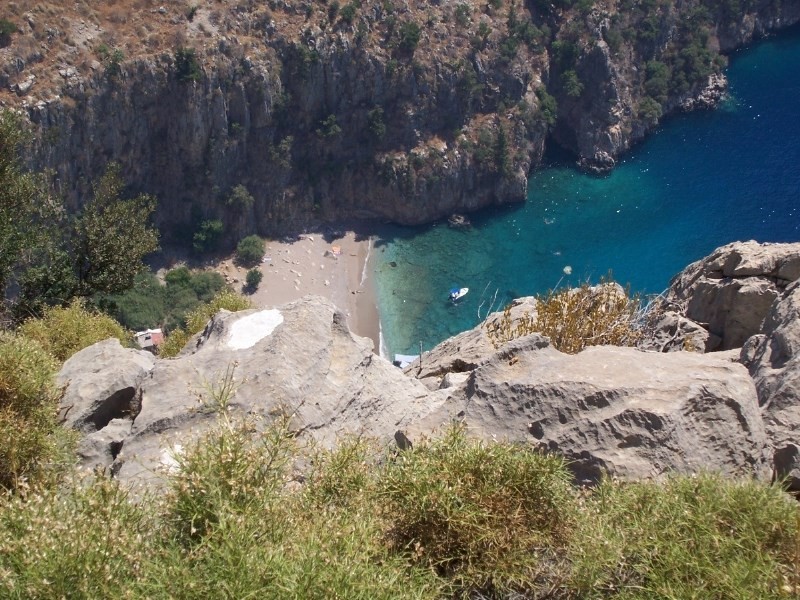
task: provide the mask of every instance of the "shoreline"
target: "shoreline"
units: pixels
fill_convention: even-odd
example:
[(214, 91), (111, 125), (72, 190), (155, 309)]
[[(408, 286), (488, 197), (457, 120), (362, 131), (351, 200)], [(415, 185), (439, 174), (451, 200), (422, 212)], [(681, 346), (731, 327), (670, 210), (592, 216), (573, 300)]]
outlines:
[[(264, 275), (256, 292), (247, 296), (256, 308), (274, 308), (310, 295), (318, 295), (330, 300), (346, 315), (348, 327), (353, 334), (372, 339), (374, 353), (380, 355), (380, 325), (374, 277), (374, 236), (364, 236), (350, 228), (331, 237), (318, 232), (300, 234), (295, 238), (280, 240), (265, 240), (265, 257), (257, 267)], [(248, 269), (235, 265), (232, 258), (228, 258), (214, 267), (234, 289), (241, 292)]]

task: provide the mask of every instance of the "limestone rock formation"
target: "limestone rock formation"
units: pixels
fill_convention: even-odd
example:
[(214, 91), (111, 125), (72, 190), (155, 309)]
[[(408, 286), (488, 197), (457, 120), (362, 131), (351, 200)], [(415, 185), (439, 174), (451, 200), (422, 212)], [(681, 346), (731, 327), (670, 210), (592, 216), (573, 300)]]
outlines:
[(661, 352), (689, 351), (704, 352), (719, 346), (720, 340), (700, 325), (693, 321), (674, 311), (666, 311), (658, 316), (656, 322), (652, 325), (652, 329), (647, 336), (639, 345), (640, 349)]
[(155, 357), (150, 352), (123, 348), (117, 339), (109, 339), (93, 345), (78, 352), (66, 361), (57, 377), (57, 384), (67, 386), (61, 402), (60, 413), (65, 425), (85, 433), (101, 430), (114, 419), (124, 418), (132, 419), (138, 410), (140, 385), (154, 367)]
[[(312, 296), (276, 309), (218, 313), (175, 359), (155, 359), (149, 354), (122, 349), (116, 341), (102, 342), (75, 355), (63, 368), (59, 381), (68, 384), (64, 407), (69, 424), (87, 433), (79, 449), (84, 468), (105, 467), (125, 482), (154, 483), (177, 464), (174, 458), (217, 421), (221, 412), (253, 420), (255, 427), (282, 414), (296, 435), (330, 447), (343, 434), (363, 435), (407, 447), (457, 421), (465, 423), (471, 435), (521, 443), (565, 456), (579, 481), (594, 484), (604, 473), (625, 479), (657, 478), (671, 472), (690, 473), (706, 469), (753, 478), (786, 477), (800, 489), (800, 282), (788, 283), (800, 275), (800, 245), (761, 245), (749, 242), (726, 246), (687, 268), (674, 282), (668, 301), (708, 320), (709, 333), (679, 312), (664, 314), (657, 352), (608, 346), (593, 347), (571, 356), (555, 350), (541, 334), (502, 338), (490, 333), (536, 315), (536, 299), (520, 298), (506, 312), (490, 314), (482, 325), (443, 342), (403, 372), (373, 353), (371, 341), (350, 334), (343, 315), (327, 301)], [(686, 352), (688, 342), (707, 345), (716, 331), (724, 347), (747, 335), (743, 349), (712, 353)], [(762, 318), (764, 297), (778, 298)]]
[(763, 332), (750, 338), (742, 349), (741, 360), (748, 367), (755, 382), (766, 428), (774, 448), (774, 464), (777, 478), (789, 477), (790, 485), (795, 489), (800, 489), (800, 402), (800, 281), (789, 285), (774, 304), (765, 320)]
[(740, 348), (750, 336), (759, 333), (763, 321), (773, 303), (789, 283), (800, 277), (800, 244), (760, 244), (754, 241), (732, 243), (717, 249), (709, 256), (691, 264), (674, 279), (667, 295), (668, 302), (674, 304), (684, 316), (704, 326), (711, 333), (707, 350)]
[[(716, 50), (727, 52), (771, 31), (800, 21), (798, 1), (750, 3), (727, 7), (693, 1), (627, 7), (617, 3), (515, 4), (514, 10), (470, 0), (454, 5), (444, 2), (366, 0), (348, 5), (346, 12), (302, 9), (290, 3), (194, 2), (191, 14), (177, 4), (142, 11), (130, 0), (123, 0), (110, 9), (55, 2), (46, 11), (31, 0), (11, 3), (7, 16), (19, 30), (0, 52), (0, 103), (22, 110), (33, 126), (31, 166), (54, 173), (53, 185), (78, 208), (109, 161), (119, 162), (127, 180), (140, 190), (160, 197), (157, 221), (165, 232), (195, 228), (205, 219), (222, 219), (232, 241), (250, 233), (278, 233), (312, 218), (374, 217), (415, 224), (490, 205), (525, 200), (529, 170), (539, 166), (549, 134), (590, 170), (605, 170), (672, 111), (714, 105), (725, 87)], [(225, 201), (236, 185), (245, 185), (254, 199), (252, 206), (226, 207)], [(676, 78), (653, 86), (649, 68), (659, 64)]]
[(170, 453), (186, 448), (193, 438), (209, 428), (217, 417), (214, 404), (219, 402), (219, 391), (227, 373), (232, 375), (228, 410), (237, 415), (270, 420), (279, 415), (290, 417), (290, 426), (299, 437), (308, 436), (325, 445), (332, 445), (339, 435), (364, 434), (390, 441), (397, 430), (427, 414), (436, 404), (436, 398), (420, 383), (408, 378), (388, 362), (373, 354), (371, 340), (352, 335), (347, 328), (345, 316), (325, 299), (309, 297), (274, 310), (253, 310), (234, 313), (220, 312), (177, 358), (159, 361), (152, 374), (142, 387), (142, 407), (114, 467), (122, 480), (152, 480), (171, 462)]
[[(503, 311), (489, 314), (481, 325), (445, 340), (405, 369), (406, 374), (420, 380), (430, 389), (436, 389), (442, 386), (444, 375), (453, 374), (468, 372), (474, 369), (495, 353), (495, 346), (489, 332), (493, 325), (504, 319)], [(536, 319), (536, 299), (532, 297), (522, 297), (512, 301), (508, 308), (508, 327), (513, 328), (520, 319), (526, 317)]]
[(489, 439), (506, 439), (565, 455), (579, 482), (594, 483), (604, 472), (625, 479), (654, 478), (671, 472), (690, 473), (705, 469), (718, 470), (731, 475), (768, 478), (770, 473), (767, 438), (759, 412), (754, 385), (744, 367), (720, 357), (686, 352), (663, 354), (609, 346), (589, 348), (576, 355), (565, 355), (548, 346), (538, 334), (509, 342), (471, 372), (463, 385), (451, 389), (446, 403), (406, 432), (412, 441), (455, 419), (465, 422), (471, 435)]

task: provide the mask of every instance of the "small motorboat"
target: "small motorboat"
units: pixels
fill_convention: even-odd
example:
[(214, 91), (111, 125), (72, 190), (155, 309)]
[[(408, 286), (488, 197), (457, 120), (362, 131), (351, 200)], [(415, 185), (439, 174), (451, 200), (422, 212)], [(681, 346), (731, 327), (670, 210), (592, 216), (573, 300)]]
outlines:
[(454, 288), (450, 290), (449, 297), (451, 301), (455, 302), (465, 296), (468, 292), (470, 288), (463, 287), (465, 288)]

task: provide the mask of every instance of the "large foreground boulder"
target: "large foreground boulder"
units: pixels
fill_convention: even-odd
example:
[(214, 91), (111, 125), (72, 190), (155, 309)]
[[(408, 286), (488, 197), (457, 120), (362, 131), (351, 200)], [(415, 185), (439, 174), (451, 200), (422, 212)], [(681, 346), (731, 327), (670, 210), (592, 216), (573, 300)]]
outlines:
[(741, 347), (749, 337), (758, 333), (769, 309), (788, 284), (800, 278), (800, 244), (772, 244), (749, 241), (732, 243), (717, 249), (710, 255), (690, 265), (675, 278), (667, 294), (667, 301), (679, 307), (679, 312), (689, 319), (703, 325), (711, 334), (706, 350), (725, 350)]
[(711, 470), (737, 476), (768, 478), (770, 474), (767, 438), (760, 416), (754, 384), (743, 366), (720, 357), (686, 352), (663, 354), (609, 346), (589, 348), (576, 355), (567, 355), (547, 346), (545, 338), (534, 335), (508, 343), (472, 372), (462, 386), (450, 389), (446, 403), (404, 433), (413, 441), (454, 420), (463, 421), (472, 435), (487, 439), (502, 439), (526, 444), (565, 455), (579, 482), (594, 483), (605, 473), (628, 479), (654, 478), (671, 472), (688, 473)]
[(57, 377), (58, 384), (66, 387), (60, 406), (61, 418), (67, 426), (85, 433), (89, 433), (103, 429), (112, 419), (124, 418), (133, 419), (139, 406), (138, 391), (141, 384), (154, 367), (156, 359), (151, 353), (122, 347), (119, 340), (113, 338), (95, 344), (76, 353), (65, 362)]
[[(296, 435), (310, 437), (325, 445), (332, 445), (340, 435), (363, 434), (390, 441), (397, 430), (427, 414), (435, 405), (435, 399), (421, 383), (407, 377), (387, 361), (372, 353), (372, 341), (354, 335), (347, 329), (345, 316), (323, 298), (309, 297), (277, 309), (219, 313), (176, 359), (159, 360), (151, 376), (142, 387), (142, 408), (114, 466), (119, 478), (128, 481), (153, 480), (174, 463), (173, 453), (185, 449), (192, 439), (206, 431), (218, 419), (216, 411), (225, 403), (227, 411), (256, 420), (269, 420), (279, 416), (287, 417)], [(226, 372), (229, 377), (229, 397), (221, 403)]]

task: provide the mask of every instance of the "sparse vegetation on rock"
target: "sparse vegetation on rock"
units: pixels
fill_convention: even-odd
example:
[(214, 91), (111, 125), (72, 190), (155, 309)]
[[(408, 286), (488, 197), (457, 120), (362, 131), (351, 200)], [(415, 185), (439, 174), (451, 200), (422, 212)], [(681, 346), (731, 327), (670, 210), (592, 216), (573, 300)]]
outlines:
[(554, 347), (563, 353), (574, 354), (589, 346), (600, 345), (633, 346), (642, 338), (644, 322), (639, 298), (630, 298), (629, 293), (614, 282), (605, 281), (596, 286), (590, 286), (587, 282), (578, 288), (566, 288), (553, 291), (537, 300), (535, 315), (525, 314), (516, 320), (511, 317), (510, 307), (506, 308), (500, 319), (485, 323), (489, 337), (497, 347), (516, 338), (536, 333), (547, 336)]

